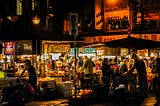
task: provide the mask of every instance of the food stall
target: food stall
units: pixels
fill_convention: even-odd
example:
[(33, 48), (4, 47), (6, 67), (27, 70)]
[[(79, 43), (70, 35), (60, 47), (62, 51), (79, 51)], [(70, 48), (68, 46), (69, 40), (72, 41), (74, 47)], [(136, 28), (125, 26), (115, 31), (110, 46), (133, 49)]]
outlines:
[[(41, 75), (41, 77), (38, 77), (38, 83), (37, 81), (38, 87), (39, 96), (44, 97), (49, 97), (46, 95), (50, 94), (52, 98), (55, 97), (59, 96), (61, 94), (62, 97), (68, 97), (73, 94), (70, 92), (66, 93), (64, 89), (60, 89), (60, 88), (64, 88), (64, 84), (66, 87), (66, 84), (65, 80), (63, 80), (63, 76), (64, 77), (66, 72), (65, 67), (67, 67), (67, 65), (65, 63), (66, 60), (65, 59), (66, 53), (67, 55), (70, 51), (70, 44), (57, 43), (44, 41), (43, 43), (42, 41), (43, 48), (43, 52), (41, 58), (42, 62), (41, 60), (40, 68), (41, 72), (45, 75)], [(70, 81), (66, 83), (70, 84), (71, 87), (72, 83), (71, 81)], [(72, 91), (70, 88), (69, 91)]]

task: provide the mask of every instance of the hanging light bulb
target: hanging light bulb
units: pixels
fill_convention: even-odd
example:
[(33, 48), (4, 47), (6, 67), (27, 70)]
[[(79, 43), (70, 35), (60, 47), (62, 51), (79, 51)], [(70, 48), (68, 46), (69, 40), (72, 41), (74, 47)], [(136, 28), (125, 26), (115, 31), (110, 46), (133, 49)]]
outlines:
[(16, 22), (19, 18), (19, 16), (7, 16), (7, 19), (13, 22)]
[(36, 15), (37, 16), (33, 17), (32, 22), (36, 25), (40, 23), (40, 18)]

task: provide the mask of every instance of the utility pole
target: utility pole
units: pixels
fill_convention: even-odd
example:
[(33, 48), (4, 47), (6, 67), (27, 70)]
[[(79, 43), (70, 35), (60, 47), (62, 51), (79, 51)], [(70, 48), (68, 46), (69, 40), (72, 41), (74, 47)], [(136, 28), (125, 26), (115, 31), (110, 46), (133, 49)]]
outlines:
[[(76, 66), (77, 62), (77, 58), (76, 60), (77, 56), (77, 54), (76, 50), (77, 46), (77, 42), (78, 28), (78, 14), (76, 13), (71, 13), (69, 14), (70, 26), (70, 34), (74, 36), (74, 57), (75, 61), (74, 59), (75, 69), (75, 76), (77, 72), (76, 68), (77, 64)], [(77, 88), (77, 84), (76, 83), (74, 84), (75, 88), (75, 97), (76, 99)]]

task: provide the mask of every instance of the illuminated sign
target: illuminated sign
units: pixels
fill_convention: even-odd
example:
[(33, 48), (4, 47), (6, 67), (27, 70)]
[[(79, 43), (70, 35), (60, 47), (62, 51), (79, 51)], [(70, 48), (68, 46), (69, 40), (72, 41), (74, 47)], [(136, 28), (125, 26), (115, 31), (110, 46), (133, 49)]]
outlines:
[(16, 14), (18, 15), (22, 15), (22, 0), (16, 0), (16, 6), (17, 4), (16, 9)]
[(105, 42), (109, 41), (116, 40), (124, 38), (125, 38), (129, 35), (125, 34), (127, 35), (119, 35), (105, 36), (99, 36), (89, 37), (85, 37), (84, 40), (85, 43), (92, 43), (101, 42)]
[[(74, 48), (70, 48), (70, 55), (74, 55), (75, 53), (75, 49)], [(77, 47), (76, 49), (76, 53), (80, 52), (79, 51)]]
[(96, 48), (82, 48), (81, 51), (78, 52), (82, 53), (96, 53)]
[(103, 18), (102, 10), (103, 12), (101, 5), (102, 7), (102, 0), (95, 0), (95, 29), (100, 30), (102, 29), (103, 23), (102, 16)]
[(105, 24), (104, 29), (106, 31), (112, 31), (128, 29), (129, 21), (129, 11), (128, 4), (127, 0), (104, 0), (104, 26)]
[(44, 44), (44, 53), (65, 53), (70, 52), (70, 44), (57, 44), (49, 43), (51, 44), (47, 43), (49, 44)]
[(70, 26), (69, 20), (64, 20), (64, 24), (63, 31), (65, 34), (69, 34), (70, 29), (69, 28), (69, 24)]
[(8, 55), (12, 55), (15, 54), (15, 42), (4, 42), (3, 44), (4, 50), (4, 54)]
[[(122, 39), (127, 37), (129, 35), (127, 34), (123, 35), (119, 35), (105, 36), (101, 36), (87, 37), (84, 38), (84, 43), (91, 43), (102, 42), (106, 42), (114, 40)], [(131, 34), (130, 36), (138, 38), (147, 39), (149, 40), (160, 41), (160, 34)]]
[(127, 8), (128, 4), (128, 0), (104, 0), (104, 10), (105, 12), (109, 12), (113, 11), (116, 12), (114, 11), (126, 10), (128, 7)]
[(128, 29), (129, 21), (129, 15), (128, 0), (102, 0), (104, 1), (100, 0), (95, 0), (95, 29), (100, 30), (101, 30), (103, 26), (103, 29), (106, 31), (121, 30)]

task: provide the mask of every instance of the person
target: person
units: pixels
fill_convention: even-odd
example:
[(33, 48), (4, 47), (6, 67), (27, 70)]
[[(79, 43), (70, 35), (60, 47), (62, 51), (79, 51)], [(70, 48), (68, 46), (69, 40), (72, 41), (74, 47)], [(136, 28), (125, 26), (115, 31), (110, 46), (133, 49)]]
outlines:
[(95, 67), (95, 65), (93, 61), (91, 60), (93, 59), (89, 59), (86, 55), (84, 58), (84, 63), (82, 67), (81, 68), (80, 72), (84, 71), (85, 77), (89, 77), (89, 76), (93, 75), (93, 67)]
[(17, 70), (15, 69), (15, 65), (13, 61), (12, 61), (8, 64), (7, 77), (14, 77)]
[(106, 58), (105, 57), (102, 63), (102, 75), (103, 75), (102, 79), (104, 84), (105, 84), (105, 88), (106, 96), (108, 96), (110, 88), (110, 84), (112, 72), (111, 65), (110, 67), (109, 60)]
[(153, 90), (156, 95), (157, 102), (158, 103), (154, 104), (159, 106), (160, 104), (160, 58), (151, 58), (151, 65), (152, 63), (151, 71), (154, 76), (152, 82), (153, 86)]
[(123, 59), (123, 62), (120, 68), (121, 75), (122, 81), (125, 85), (126, 87), (127, 92), (128, 90), (128, 81), (127, 77), (124, 77), (124, 73), (128, 72), (127, 60), (125, 59)]
[[(82, 67), (81, 68), (79, 72), (82, 73), (82, 75), (85, 77), (81, 79), (81, 83), (83, 84), (83, 83), (85, 84), (81, 86), (88, 88), (89, 88), (89, 87), (91, 83), (91, 81), (90, 80), (86, 80), (86, 82), (84, 78), (93, 78), (93, 67), (95, 67), (95, 65), (93, 61), (86, 56), (84, 58), (84, 62)], [(83, 74), (83, 73), (84, 73), (85, 74)], [(84, 81), (85, 81), (85, 82), (84, 83)]]
[[(37, 92), (37, 77), (35, 69), (31, 64), (31, 61), (30, 60), (26, 60), (25, 63), (25, 68), (21, 74), (20, 77), (21, 78), (27, 69), (28, 75), (29, 73), (29, 77), (28, 81), (30, 85), (34, 88), (35, 92)], [(37, 94), (35, 93), (36, 94), (32, 96), (34, 96)], [(28, 95), (31, 96), (33, 95)]]
[(127, 75), (131, 74), (134, 70), (135, 68), (137, 70), (138, 80), (139, 88), (138, 93), (141, 101), (142, 100), (146, 97), (147, 97), (147, 76), (145, 64), (143, 60), (144, 59), (139, 59), (135, 53), (134, 52), (131, 56), (131, 57), (133, 60), (133, 64), (130, 69), (131, 70), (127, 70), (129, 71), (124, 74)]
[(121, 73), (123, 74), (128, 71), (127, 61), (128, 60), (124, 59), (122, 64), (120, 68)]
[(152, 75), (152, 84), (151, 88), (152, 86), (152, 90), (155, 94), (157, 91), (158, 78), (157, 74), (158, 76), (158, 72), (157, 71), (159, 67), (158, 66), (157, 61), (156, 63), (157, 58), (155, 57), (151, 57), (150, 60), (150, 67)]

